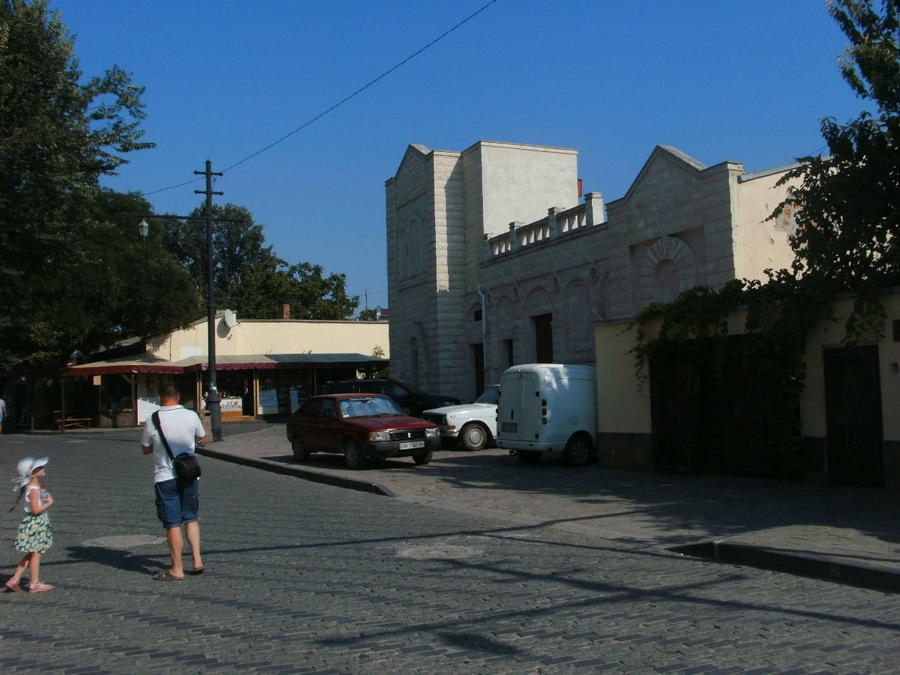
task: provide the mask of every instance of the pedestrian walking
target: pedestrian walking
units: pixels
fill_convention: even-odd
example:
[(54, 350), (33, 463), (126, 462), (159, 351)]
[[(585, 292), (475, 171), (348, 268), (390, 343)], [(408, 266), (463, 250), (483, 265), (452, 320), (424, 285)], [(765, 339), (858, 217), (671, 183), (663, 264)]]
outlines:
[(157, 516), (164, 526), (171, 559), (171, 567), (154, 575), (154, 579), (168, 581), (183, 580), (185, 576), (182, 560), (184, 541), (181, 529), (182, 525), (192, 553), (193, 563), (191, 574), (201, 574), (205, 571), (200, 548), (200, 529), (197, 521), (199, 505), (199, 479), (185, 480), (176, 475), (170, 453), (166, 448), (167, 442), (173, 458), (183, 453), (193, 454), (198, 443), (202, 446), (207, 443), (206, 433), (197, 414), (180, 405), (180, 394), (173, 383), (165, 383), (158, 392), (161, 407), (154, 419), (146, 420), (141, 441), (143, 454), (153, 454)]
[(0, 433), (2, 433), (3, 421), (8, 415), (8, 411), (6, 403), (4, 399), (0, 398)]
[(26, 554), (17, 566), (14, 574), (5, 584), (6, 588), (15, 591), (21, 590), (20, 581), (25, 571), (29, 570), (29, 593), (50, 591), (53, 587), (40, 581), (39, 572), (41, 555), (49, 550), (53, 542), (51, 526), (47, 511), (53, 503), (53, 498), (40, 482), (45, 475), (49, 457), (38, 458), (25, 457), (17, 465), (18, 478), (12, 479), (15, 485), (14, 490), (18, 492), (17, 498), (10, 511), (16, 508), (24, 496), (24, 508), (26, 515), (20, 523), (13, 546), (15, 550)]

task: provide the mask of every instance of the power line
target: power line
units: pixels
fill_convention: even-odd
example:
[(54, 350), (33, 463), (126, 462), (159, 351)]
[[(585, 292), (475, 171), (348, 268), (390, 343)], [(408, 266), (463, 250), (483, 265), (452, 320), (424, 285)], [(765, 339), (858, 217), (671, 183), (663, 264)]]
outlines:
[[(402, 67), (477, 16), (498, 1), (491, 0), (478, 9), (401, 61), (361, 87), (283, 136), (222, 170), (222, 174), (248, 161), (281, 143), (335, 110), (392, 73)], [(147, 196), (177, 188), (196, 182), (201, 179), (191, 179), (180, 183), (142, 194)]]

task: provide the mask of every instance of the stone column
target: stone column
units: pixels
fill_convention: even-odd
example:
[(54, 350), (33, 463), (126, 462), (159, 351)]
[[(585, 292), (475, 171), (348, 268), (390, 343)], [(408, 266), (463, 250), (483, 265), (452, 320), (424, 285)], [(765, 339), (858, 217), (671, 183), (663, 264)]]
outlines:
[(585, 193), (586, 223), (587, 227), (601, 224), (605, 222), (604, 213), (604, 209), (602, 193), (597, 192)]

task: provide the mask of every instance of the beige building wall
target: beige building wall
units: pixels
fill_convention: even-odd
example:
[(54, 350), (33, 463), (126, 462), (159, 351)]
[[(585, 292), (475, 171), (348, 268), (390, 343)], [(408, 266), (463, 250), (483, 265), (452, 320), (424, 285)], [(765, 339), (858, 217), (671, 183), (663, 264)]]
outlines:
[(774, 220), (769, 220), (777, 206), (787, 197), (788, 185), (776, 185), (783, 176), (785, 169), (770, 171), (739, 175), (733, 178), (734, 257), (735, 278), (765, 280), (765, 269), (790, 269), (794, 258), (788, 239), (794, 230), (793, 219), (783, 215)]
[[(597, 370), (599, 443), (602, 454), (614, 468), (651, 468), (649, 453), (652, 430), (649, 373), (645, 363), (640, 372), (634, 370), (634, 357), (629, 352), (635, 346), (636, 330), (628, 321), (598, 324), (594, 328)], [(886, 486), (900, 487), (900, 354), (900, 342), (895, 337), (894, 324), (900, 320), (900, 290), (895, 290), (881, 299), (887, 313), (880, 340), (860, 341), (863, 346), (877, 343), (885, 472)], [(853, 308), (853, 298), (841, 298), (833, 304), (833, 319), (821, 321), (811, 333), (806, 344), (807, 369), (805, 388), (799, 400), (802, 436), (815, 442), (811, 447), (821, 452), (825, 451), (827, 435), (824, 353), (828, 349), (844, 347), (846, 320)], [(739, 334), (745, 332), (746, 310), (738, 310), (729, 317), (729, 334)], [(655, 335), (658, 325), (651, 324), (646, 331), (651, 338)]]
[[(301, 354), (307, 353), (318, 354), (352, 353), (370, 356), (377, 346), (384, 350), (384, 358), (390, 358), (388, 322), (347, 321), (269, 320), (238, 320), (235, 326), (229, 328), (221, 316), (216, 320), (216, 355), (236, 355)], [(206, 355), (208, 351), (208, 323), (203, 319), (188, 327), (148, 342), (148, 352), (156, 357), (173, 362), (194, 356)]]
[[(827, 433), (825, 399), (825, 377), (822, 357), (824, 349), (844, 347), (846, 317), (850, 315), (853, 305), (853, 299), (845, 298), (834, 303), (834, 320), (820, 322), (816, 329), (807, 342), (806, 356), (808, 367), (805, 392), (801, 399), (801, 411), (804, 435), (813, 438), (825, 438)], [(896, 291), (882, 300), (887, 316), (882, 329), (883, 338), (878, 343), (878, 352), (881, 401), (884, 441), (900, 444), (900, 342), (894, 339), (893, 322), (900, 320), (900, 291)], [(876, 344), (872, 340), (867, 344)]]

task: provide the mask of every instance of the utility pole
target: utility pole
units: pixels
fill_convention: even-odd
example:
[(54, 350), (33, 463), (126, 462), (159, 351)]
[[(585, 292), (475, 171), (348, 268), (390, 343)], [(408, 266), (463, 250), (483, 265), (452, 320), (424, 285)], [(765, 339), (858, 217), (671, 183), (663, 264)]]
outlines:
[(206, 189), (193, 191), (198, 194), (206, 194), (205, 212), (207, 247), (207, 265), (208, 269), (207, 288), (208, 320), (208, 367), (209, 389), (206, 405), (209, 412), (213, 441), (222, 441), (221, 405), (216, 382), (215, 320), (215, 306), (213, 292), (214, 272), (212, 213), (212, 198), (214, 194), (223, 196), (223, 192), (212, 191), (212, 176), (222, 176), (223, 172), (213, 172), (211, 160), (206, 160), (205, 171), (193, 171), (197, 175), (206, 175)]

